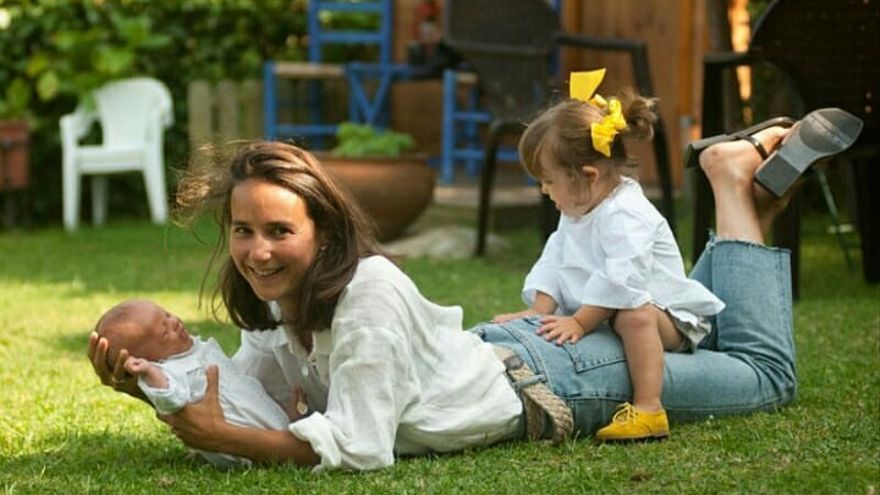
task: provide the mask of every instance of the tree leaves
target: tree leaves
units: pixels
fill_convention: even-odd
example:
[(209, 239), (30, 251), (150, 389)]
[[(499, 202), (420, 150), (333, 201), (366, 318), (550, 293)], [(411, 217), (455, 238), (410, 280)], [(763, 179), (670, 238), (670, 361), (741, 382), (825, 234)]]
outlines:
[(0, 99), (0, 117), (9, 117), (18, 118), (24, 116), (30, 102), (30, 90), (26, 81), (21, 78), (15, 78), (6, 90), (5, 97), (5, 102)]
[(53, 99), (59, 93), (59, 79), (57, 73), (52, 70), (42, 73), (37, 80), (36, 91), (41, 100), (46, 101)]

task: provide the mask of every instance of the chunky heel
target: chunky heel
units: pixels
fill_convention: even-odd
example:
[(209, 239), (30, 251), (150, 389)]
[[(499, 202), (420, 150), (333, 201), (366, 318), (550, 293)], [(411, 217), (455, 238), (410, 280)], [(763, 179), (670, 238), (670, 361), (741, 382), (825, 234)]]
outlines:
[(825, 108), (811, 112), (798, 122), (782, 143), (765, 161), (756, 172), (755, 180), (774, 195), (781, 197), (789, 191), (799, 178), (809, 171), (818, 161), (846, 150), (857, 140), (863, 126), (861, 119), (839, 108)]

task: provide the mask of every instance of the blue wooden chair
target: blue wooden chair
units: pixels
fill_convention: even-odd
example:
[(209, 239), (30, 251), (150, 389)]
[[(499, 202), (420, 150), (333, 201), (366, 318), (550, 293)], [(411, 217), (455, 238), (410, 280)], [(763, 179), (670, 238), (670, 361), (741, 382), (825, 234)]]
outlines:
[[(332, 45), (363, 45), (375, 47), (378, 52), (378, 65), (390, 66), (392, 57), (393, 0), (375, 0), (355, 2), (348, 0), (310, 0), (308, 10), (309, 62), (292, 62), (266, 61), (263, 69), (264, 91), (264, 133), (267, 139), (290, 138), (304, 138), (316, 147), (320, 147), (326, 138), (336, 136), (337, 123), (328, 121), (322, 115), (321, 106), (323, 94), (322, 82), (329, 80), (352, 80), (352, 76), (347, 73), (343, 65), (327, 63), (324, 58), (324, 47)], [(307, 79), (307, 106), (308, 122), (302, 123), (280, 122), (278, 106), (291, 105), (289, 101), (280, 101), (277, 83), (279, 78)], [(320, 19), (324, 13), (359, 13), (372, 15), (377, 18), (377, 30), (341, 30), (325, 28)], [(353, 95), (349, 104), (349, 115), (356, 120), (359, 113), (357, 95)]]

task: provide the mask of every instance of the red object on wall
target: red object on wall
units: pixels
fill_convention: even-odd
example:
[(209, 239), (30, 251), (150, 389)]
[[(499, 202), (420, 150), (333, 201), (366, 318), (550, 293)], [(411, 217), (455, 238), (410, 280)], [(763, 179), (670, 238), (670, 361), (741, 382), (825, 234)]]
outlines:
[(440, 31), (438, 23), (439, 12), (439, 8), (434, 0), (423, 0), (416, 9), (413, 21), (413, 40), (421, 46), (426, 57), (430, 57), (433, 53), (436, 45), (440, 38)]
[(439, 8), (434, 0), (423, 0), (416, 8), (414, 17), (412, 38), (419, 41), (425, 42), (422, 35), (422, 26), (424, 22), (432, 23), (436, 25), (439, 14)]
[(10, 191), (26, 187), (29, 182), (29, 130), (26, 120), (10, 120), (8, 121), (0, 121), (0, 191)]

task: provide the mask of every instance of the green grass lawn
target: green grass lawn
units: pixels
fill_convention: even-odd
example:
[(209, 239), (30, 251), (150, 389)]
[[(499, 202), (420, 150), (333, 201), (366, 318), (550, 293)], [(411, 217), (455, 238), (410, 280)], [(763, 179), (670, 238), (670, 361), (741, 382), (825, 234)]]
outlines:
[[(880, 477), (880, 291), (861, 282), (860, 274), (847, 272), (839, 249), (819, 218), (804, 227), (802, 298), (794, 307), (800, 390), (798, 401), (778, 413), (674, 425), (670, 442), (627, 446), (597, 446), (585, 439), (558, 446), (524, 442), (454, 455), (406, 459), (381, 472), (315, 474), (287, 466), (227, 472), (188, 459), (186, 450), (146, 406), (100, 386), (85, 357), (87, 336), (99, 314), (121, 299), (136, 296), (152, 298), (183, 317), (197, 334), (216, 337), (229, 352), (237, 346), (237, 329), (214, 321), (205, 305), (199, 306), (199, 285), (210, 250), (187, 232), (135, 222), (116, 222), (98, 231), (87, 227), (70, 235), (56, 228), (27, 232), (0, 232), (0, 421), (0, 487), (6, 493), (550, 493), (620, 492), (703, 493), (878, 493)], [(479, 260), (444, 261), (411, 259), (402, 264), (428, 297), (440, 303), (464, 305), (467, 326), (518, 306), (522, 277), (541, 248), (532, 229), (503, 232), (512, 246), (501, 255)], [(435, 209), (423, 224), (456, 217)]]

